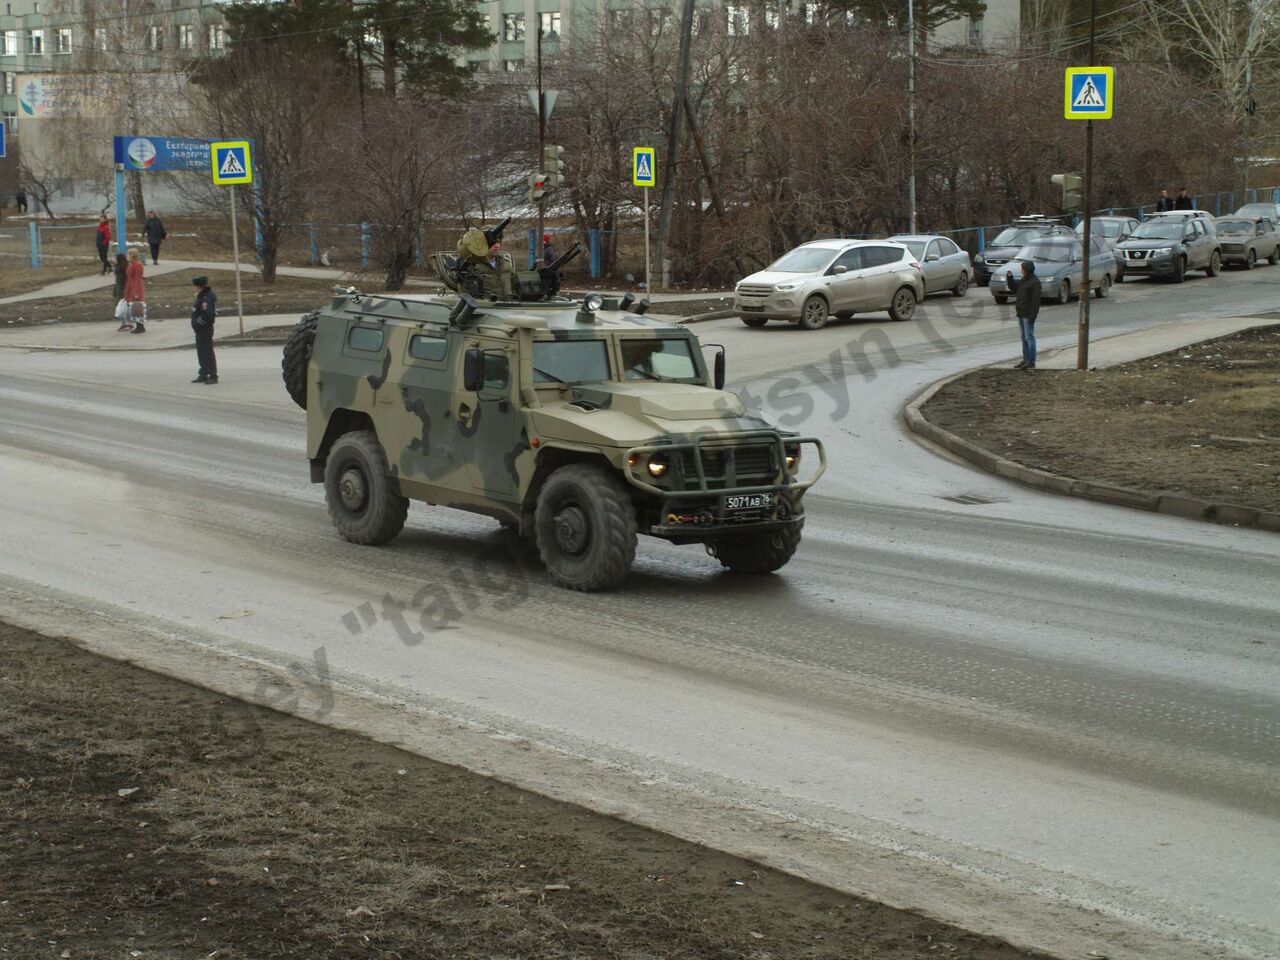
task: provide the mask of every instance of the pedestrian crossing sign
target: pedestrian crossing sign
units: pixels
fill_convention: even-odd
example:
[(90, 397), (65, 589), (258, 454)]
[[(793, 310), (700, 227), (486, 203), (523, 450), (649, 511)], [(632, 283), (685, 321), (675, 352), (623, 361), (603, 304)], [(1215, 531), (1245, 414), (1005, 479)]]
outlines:
[(648, 147), (636, 147), (633, 151), (633, 184), (640, 187), (653, 187), (656, 183), (656, 152), (654, 148)]
[(245, 140), (214, 142), (210, 144), (211, 154), (212, 180), (215, 185), (228, 185), (249, 184), (253, 182), (250, 142)]
[(1064, 116), (1068, 119), (1112, 119), (1114, 100), (1114, 67), (1075, 67), (1066, 69), (1064, 94), (1065, 98)]

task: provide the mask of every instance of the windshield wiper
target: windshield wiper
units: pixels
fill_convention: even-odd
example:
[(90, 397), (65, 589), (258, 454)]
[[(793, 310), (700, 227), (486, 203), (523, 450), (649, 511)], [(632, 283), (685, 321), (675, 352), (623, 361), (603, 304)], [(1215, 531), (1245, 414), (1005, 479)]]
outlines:
[(533, 367), (533, 372), (546, 378), (554, 382), (562, 384), (568, 382), (560, 378), (536, 367)]
[(660, 375), (652, 372), (643, 370), (637, 366), (633, 366), (632, 368), (629, 368), (628, 373), (633, 371), (651, 380), (660, 381), (663, 379)]

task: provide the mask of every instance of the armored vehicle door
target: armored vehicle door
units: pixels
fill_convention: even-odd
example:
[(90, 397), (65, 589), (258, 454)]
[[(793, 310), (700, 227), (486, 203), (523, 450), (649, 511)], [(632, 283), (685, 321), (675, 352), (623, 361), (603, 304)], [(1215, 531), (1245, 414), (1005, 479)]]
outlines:
[[(460, 460), (465, 464), (471, 488), (494, 498), (514, 502), (520, 499), (519, 461), (530, 453), (524, 412), (519, 401), (519, 365), (515, 345), (510, 341), (455, 334), (461, 348), (456, 351), (454, 374), (454, 419)], [(478, 372), (477, 383), (468, 384), (467, 376), (469, 365)]]
[(391, 349), (396, 360), (393, 384), (388, 384), (390, 408), (385, 415), (391, 427), (383, 438), (384, 447), (400, 481), (402, 493), (431, 501), (435, 500), (431, 488), (464, 490), (469, 488), (452, 423), (453, 392), (450, 341), (444, 327), (400, 327), (394, 329)]

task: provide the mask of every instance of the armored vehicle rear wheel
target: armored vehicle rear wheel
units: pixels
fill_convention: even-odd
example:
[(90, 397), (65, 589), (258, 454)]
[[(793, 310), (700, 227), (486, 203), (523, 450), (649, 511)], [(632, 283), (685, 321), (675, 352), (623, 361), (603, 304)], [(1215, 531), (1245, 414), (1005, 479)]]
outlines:
[(540, 491), (535, 512), (535, 536), (540, 556), (553, 582), (569, 589), (584, 591), (601, 591), (617, 586), (628, 576), (635, 555), (637, 536), (635, 511), (626, 489), (618, 479), (603, 468), (592, 464), (569, 464), (553, 473)]
[(794, 526), (780, 530), (739, 537), (725, 538), (714, 543), (715, 555), (722, 565), (735, 573), (750, 574), (765, 574), (774, 572), (784, 566), (796, 552), (801, 539), (801, 530)]
[(305, 410), (307, 406), (306, 386), (307, 382), (307, 372), (313, 349), (317, 322), (321, 311), (314, 311), (300, 319), (291, 332), (283, 348), (282, 375), (287, 391), (295, 402)]
[(358, 544), (375, 545), (387, 543), (401, 531), (406, 520), (409, 501), (400, 495), (390, 475), (387, 459), (375, 432), (370, 430), (348, 432), (337, 439), (329, 452), (325, 470), (325, 493), (329, 512), (334, 525), (345, 539)]

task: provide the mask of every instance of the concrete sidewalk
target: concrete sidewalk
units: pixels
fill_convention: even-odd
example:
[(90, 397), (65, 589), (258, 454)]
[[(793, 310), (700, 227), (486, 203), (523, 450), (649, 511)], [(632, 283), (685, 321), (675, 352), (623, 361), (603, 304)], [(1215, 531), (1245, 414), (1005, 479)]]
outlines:
[[(1089, 347), (1089, 368), (1094, 369), (1105, 369), (1259, 326), (1268, 326), (1280, 323), (1280, 319), (1269, 319), (1256, 317), (1225, 317), (1193, 322), (1179, 321), (1091, 341)], [(1053, 370), (1075, 369), (1077, 348), (1072, 345), (1039, 352), (1036, 369)], [(1013, 368), (1016, 360), (992, 365), (998, 368)]]
[[(193, 346), (193, 333), (189, 321), (184, 319), (152, 320), (147, 322), (145, 335), (117, 331), (118, 323), (113, 319), (107, 321), (48, 324), (36, 327), (0, 329), (0, 349), (54, 351), (108, 350), (112, 351), (168, 349)], [(269, 326), (292, 325), (298, 321), (300, 313), (245, 316), (245, 332)], [(215, 325), (215, 341), (240, 336), (237, 317), (221, 315)]]

